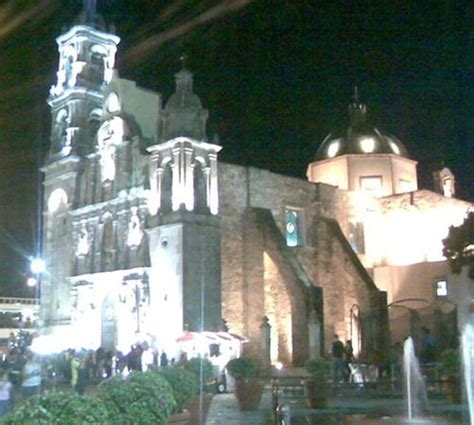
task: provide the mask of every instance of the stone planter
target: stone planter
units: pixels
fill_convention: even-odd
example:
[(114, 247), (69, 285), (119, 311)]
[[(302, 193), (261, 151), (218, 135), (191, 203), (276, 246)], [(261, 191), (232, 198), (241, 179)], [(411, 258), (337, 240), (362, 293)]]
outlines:
[(462, 400), (462, 396), (461, 381), (460, 377), (456, 375), (448, 375), (442, 378), (448, 401), (453, 404), (461, 404)]
[[(189, 425), (205, 425), (211, 403), (213, 398), (213, 394), (203, 394), (200, 396), (195, 396), (186, 406), (186, 410), (188, 410), (190, 417)], [(202, 414), (199, 413), (202, 406)]]
[(322, 408), (327, 408), (331, 388), (329, 383), (325, 382), (318, 381), (313, 379), (310, 379), (305, 382), (306, 393), (307, 397), (307, 404), (309, 408), (315, 408), (313, 409)]
[(248, 411), (257, 410), (259, 406), (263, 391), (264, 386), (262, 381), (255, 379), (249, 380), (236, 381), (235, 386), (235, 395), (240, 410), (244, 411)]
[(170, 417), (167, 422), (168, 425), (189, 425), (190, 423), (190, 416), (189, 411), (185, 410), (181, 413), (175, 414)]

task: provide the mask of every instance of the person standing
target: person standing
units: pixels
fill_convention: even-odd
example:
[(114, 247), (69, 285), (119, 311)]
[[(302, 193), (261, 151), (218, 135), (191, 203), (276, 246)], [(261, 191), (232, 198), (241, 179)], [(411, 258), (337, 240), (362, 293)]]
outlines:
[(79, 368), (81, 362), (75, 351), (76, 350), (71, 350), (70, 355), (70, 359), (71, 379), (71, 385), (74, 389), (76, 387), (78, 379)]
[(160, 357), (160, 367), (167, 367), (168, 365), (168, 359), (167, 355), (165, 351), (163, 351)]
[(351, 365), (354, 360), (354, 357), (352, 344), (351, 340), (347, 340), (344, 349), (344, 362), (345, 360), (344, 369), (344, 379), (346, 383), (350, 381), (351, 371)]
[(334, 335), (334, 339), (332, 345), (331, 352), (333, 360), (332, 369), (332, 377), (334, 386), (340, 382), (340, 381), (344, 379), (344, 370), (345, 366), (344, 359), (344, 345), (339, 339), (338, 335)]
[(8, 378), (8, 372), (2, 369), (0, 372), (0, 418), (4, 416), (9, 412), (11, 404), (11, 395), (12, 385)]
[(77, 383), (75, 387), (76, 392), (80, 395), (84, 395), (87, 390), (88, 384), (89, 384), (90, 372), (94, 365), (94, 352), (90, 351), (85, 353), (80, 362), (78, 372), (78, 376)]
[(22, 372), (22, 378), (23, 378), (21, 386), (23, 394), (25, 398), (39, 393), (41, 385), (41, 366), (36, 360), (33, 353), (27, 353), (27, 361), (24, 366)]

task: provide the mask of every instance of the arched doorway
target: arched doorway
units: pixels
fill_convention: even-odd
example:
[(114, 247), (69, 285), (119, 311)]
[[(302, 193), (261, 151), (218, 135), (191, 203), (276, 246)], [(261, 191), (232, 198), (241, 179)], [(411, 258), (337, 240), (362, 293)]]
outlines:
[(350, 339), (352, 343), (353, 353), (356, 358), (358, 357), (362, 350), (362, 336), (360, 316), (360, 309), (358, 304), (354, 304), (351, 308), (350, 313)]
[(112, 350), (116, 347), (117, 343), (117, 320), (116, 297), (109, 295), (103, 300), (102, 306), (101, 317), (102, 321), (101, 346), (106, 350)]

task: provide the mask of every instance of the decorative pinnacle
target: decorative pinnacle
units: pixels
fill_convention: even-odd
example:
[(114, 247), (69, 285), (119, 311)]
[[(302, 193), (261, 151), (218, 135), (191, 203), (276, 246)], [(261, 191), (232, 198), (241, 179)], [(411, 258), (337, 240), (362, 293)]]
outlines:
[(359, 90), (357, 85), (354, 86), (353, 101), (356, 104), (360, 103), (359, 102)]
[(186, 67), (188, 59), (188, 55), (185, 53), (183, 53), (180, 57), (179, 59), (181, 63), (182, 68), (185, 69), (186, 69)]
[(95, 0), (84, 0), (84, 4), (83, 8), (86, 13), (88, 17), (92, 17), (96, 15), (97, 9), (97, 1)]

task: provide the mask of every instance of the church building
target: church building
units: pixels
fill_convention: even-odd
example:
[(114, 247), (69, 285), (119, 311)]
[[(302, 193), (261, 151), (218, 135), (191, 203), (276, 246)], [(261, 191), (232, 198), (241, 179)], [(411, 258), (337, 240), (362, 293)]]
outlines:
[(64, 345), (127, 350), (132, 343), (144, 341), (172, 356), (179, 354), (178, 340), (186, 331), (226, 331), (247, 338), (246, 351), (262, 358), (262, 338), (270, 334), (270, 361), (297, 365), (328, 351), (334, 334), (352, 341), (356, 354), (381, 350), (389, 344), (390, 305), (404, 299), (422, 299), (431, 304), (442, 286), (447, 290), (447, 264), (441, 253), (441, 241), (450, 225), (459, 225), (472, 205), (454, 198), (454, 177), (445, 170), (437, 176), (441, 193), (417, 189), (416, 161), (410, 159), (402, 141), (369, 125), (366, 108), (356, 96), (349, 109), (349, 126), (326, 137), (307, 171), (307, 181), (259, 169), (220, 162), (221, 144), (208, 139), (206, 126), (209, 114), (193, 90), (193, 74), (185, 67), (176, 74), (176, 91), (166, 102), (159, 94), (138, 86), (135, 82), (120, 78), (114, 64), (120, 38), (108, 31), (100, 15), (84, 11), (76, 24), (58, 37), (59, 61), (56, 84), (51, 88), (48, 100), (52, 116), (50, 152), (44, 166), (43, 256), (48, 272), (42, 276), (41, 299), (42, 333), (60, 338)]

